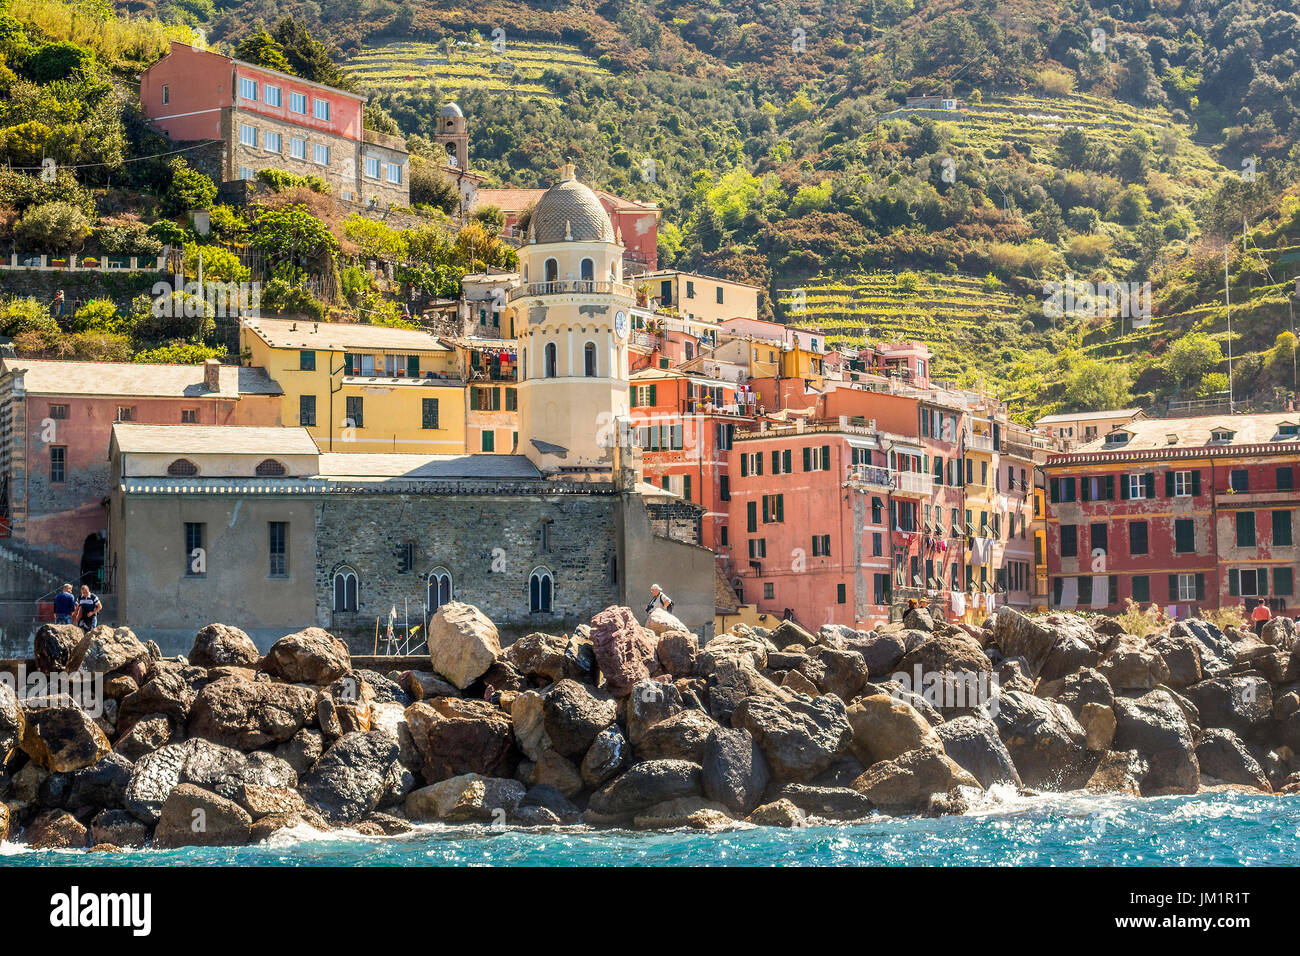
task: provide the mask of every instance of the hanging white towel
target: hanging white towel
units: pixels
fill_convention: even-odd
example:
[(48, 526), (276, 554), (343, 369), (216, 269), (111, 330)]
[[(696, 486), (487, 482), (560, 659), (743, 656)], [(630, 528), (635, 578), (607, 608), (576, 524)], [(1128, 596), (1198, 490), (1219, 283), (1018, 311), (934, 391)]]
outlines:
[(1109, 583), (1107, 575), (1094, 575), (1092, 579), (1092, 589), (1091, 608), (1103, 608), (1107, 606), (1109, 602)]
[(1078, 594), (1078, 586), (1077, 579), (1073, 577), (1066, 577), (1062, 579), (1062, 590), (1060, 604), (1061, 607), (1071, 608), (1077, 606)]
[(995, 595), (991, 593), (988, 594), (986, 599), (987, 609), (990, 614), (994, 612), (995, 608)]
[(953, 614), (958, 617), (963, 616), (966, 610), (966, 606), (965, 593), (960, 591), (953, 591), (950, 598)]

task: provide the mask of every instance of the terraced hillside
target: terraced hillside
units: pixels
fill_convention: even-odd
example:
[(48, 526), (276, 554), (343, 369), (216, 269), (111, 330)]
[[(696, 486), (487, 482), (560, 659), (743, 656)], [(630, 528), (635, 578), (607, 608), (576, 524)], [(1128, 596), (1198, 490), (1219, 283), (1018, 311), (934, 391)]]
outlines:
[(469, 87), (495, 93), (512, 93), (523, 98), (546, 102), (558, 102), (558, 98), (542, 80), (547, 70), (608, 75), (594, 60), (571, 45), (506, 39), (499, 53), (491, 40), (452, 40), (439, 43), (411, 42), (394, 42), (365, 51), (343, 64), (369, 93), (435, 86), (453, 96)]
[(1020, 333), (1016, 321), (1023, 305), (1018, 297), (977, 277), (914, 273), (877, 272), (843, 278), (817, 277), (795, 289), (781, 290), (777, 299), (793, 323), (826, 332), (831, 343), (853, 345), (910, 339), (927, 342), (934, 352), (934, 372), (941, 378), (957, 378), (973, 366), (993, 372), (999, 360), (998, 352)]

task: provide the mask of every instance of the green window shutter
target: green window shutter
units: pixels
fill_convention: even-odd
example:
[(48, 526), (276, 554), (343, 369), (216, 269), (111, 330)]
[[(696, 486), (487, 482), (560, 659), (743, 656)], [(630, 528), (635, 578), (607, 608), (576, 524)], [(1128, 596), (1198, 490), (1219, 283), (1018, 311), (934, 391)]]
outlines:
[(344, 374), (352, 374), (354, 357), (352, 353), (344, 352)]
[(1257, 588), (1258, 594), (1262, 597), (1268, 595), (1268, 580), (1267, 569), (1261, 568), (1257, 570)]
[(763, 457), (760, 451), (760, 453), (755, 454), (754, 460), (755, 466), (755, 474), (761, 476), (763, 473)]
[(1172, 470), (1164, 472), (1165, 482), (1165, 497), (1174, 497), (1174, 472)]
[(776, 522), (783, 522), (783, 494), (778, 494), (776, 497)]
[(787, 474), (792, 472), (792, 451), (788, 448), (783, 451), (783, 460), (784, 470)]
[(408, 376), (415, 378), (419, 377), (420, 372), (418, 355), (408, 355), (407, 360), (407, 372)]
[(1121, 500), (1127, 500), (1129, 496), (1129, 476), (1126, 474), (1120, 474), (1120, 496)]
[(781, 471), (781, 465), (780, 454), (778, 450), (773, 450), (771, 453), (772, 469), (772, 474), (779, 474)]
[(1198, 601), (1203, 601), (1205, 598), (1205, 577), (1203, 573), (1198, 573), (1195, 580), (1196, 592), (1196, 597)]
[(1155, 472), (1145, 473), (1144, 481), (1145, 493), (1148, 499), (1154, 498), (1155, 494)]
[(1105, 477), (1105, 500), (1114, 500), (1115, 494), (1115, 475), (1109, 475)]
[(747, 528), (750, 533), (756, 532), (757, 528), (757, 504), (754, 500), (747, 503)]
[(517, 410), (517, 392), (515, 388), (506, 388), (506, 409), (512, 411)]
[(740, 461), (741, 467), (740, 472), (742, 477), (746, 477), (748, 474), (748, 455), (742, 454), (740, 457)]
[(830, 471), (830, 446), (828, 445), (821, 446), (822, 466), (823, 470)]
[(1049, 482), (1050, 496), (1051, 503), (1060, 503), (1060, 479), (1056, 477), (1052, 477)]
[(1239, 570), (1235, 568), (1230, 568), (1228, 572), (1229, 592), (1230, 596), (1240, 596), (1240, 581)]
[(649, 405), (653, 406), (657, 405), (657, 386), (653, 383), (649, 385)]
[(764, 495), (762, 499), (762, 519), (765, 524), (770, 522), (772, 518), (771, 511), (771, 505), (769, 496)]
[(1200, 492), (1200, 478), (1201, 474), (1200, 470), (1193, 470), (1191, 473), (1191, 490), (1193, 496), (1199, 496)]
[(803, 455), (803, 471), (807, 472), (812, 470), (811, 461), (811, 447), (804, 447), (802, 451)]
[(1177, 602), (1179, 593), (1178, 584), (1178, 574), (1169, 574), (1168, 579), (1169, 593), (1171, 602)]
[(470, 406), (471, 410), (480, 410), (481, 404), (479, 388), (475, 387), (470, 389)]

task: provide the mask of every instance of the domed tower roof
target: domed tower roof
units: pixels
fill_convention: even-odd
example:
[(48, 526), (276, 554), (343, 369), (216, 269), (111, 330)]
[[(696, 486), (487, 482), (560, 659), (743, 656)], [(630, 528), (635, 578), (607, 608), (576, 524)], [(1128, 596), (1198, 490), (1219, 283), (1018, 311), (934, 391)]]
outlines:
[(591, 241), (616, 242), (614, 230), (610, 219), (597, 196), (590, 188), (575, 179), (573, 166), (566, 164), (561, 170), (559, 181), (544, 192), (535, 205), (530, 222), (530, 235), (536, 243), (542, 244), (569, 241)]
[(445, 117), (463, 117), (463, 113), (459, 105), (454, 102), (449, 102), (441, 108), (439, 115)]

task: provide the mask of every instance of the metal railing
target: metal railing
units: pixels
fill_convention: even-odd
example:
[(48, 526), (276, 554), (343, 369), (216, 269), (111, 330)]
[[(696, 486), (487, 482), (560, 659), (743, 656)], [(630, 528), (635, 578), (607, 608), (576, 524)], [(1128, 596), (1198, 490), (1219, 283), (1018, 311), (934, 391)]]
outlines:
[(632, 286), (622, 283), (608, 281), (567, 279), (547, 282), (529, 283), (508, 291), (508, 302), (522, 297), (567, 294), (609, 294), (633, 297), (634, 293)]
[(884, 467), (859, 464), (851, 466), (849, 472), (849, 481), (892, 490), (902, 493), (927, 496), (933, 494), (933, 477), (927, 473), (894, 471)]

